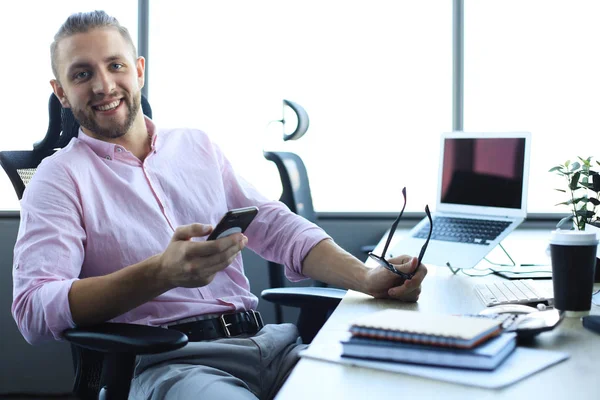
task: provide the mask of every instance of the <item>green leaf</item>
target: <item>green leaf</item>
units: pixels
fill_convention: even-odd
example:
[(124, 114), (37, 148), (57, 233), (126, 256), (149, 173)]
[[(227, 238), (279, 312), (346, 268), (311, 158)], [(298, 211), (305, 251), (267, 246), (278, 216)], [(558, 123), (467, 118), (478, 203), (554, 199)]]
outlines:
[(562, 227), (569, 223), (572, 223), (572, 221), (574, 217), (573, 215), (569, 215), (569, 216), (563, 218), (557, 223), (556, 227), (560, 229), (565, 229)]
[[(570, 199), (564, 202), (558, 203), (557, 202), (556, 206), (561, 205), (567, 205), (576, 204), (576, 206), (579, 202), (586, 201), (587, 203), (587, 197), (579, 197), (571, 199)], [(585, 207), (585, 204), (584, 205)]]
[(581, 167), (581, 164), (578, 162), (573, 162), (575, 163), (571, 164), (571, 168), (570, 166), (571, 171), (575, 171)]
[(570, 164), (570, 160), (567, 160), (564, 165), (564, 166), (568, 168)]
[(600, 205), (600, 200), (599, 200), (595, 198), (590, 198), (589, 201), (591, 203), (595, 206), (596, 206)]
[(587, 187), (588, 181), (588, 177), (586, 176), (584, 176), (581, 181), (582, 184)]
[(562, 189), (553, 189), (560, 192), (566, 193), (566, 190)]
[(588, 219), (592, 218), (595, 214), (593, 211), (587, 210), (578, 210), (576, 213), (577, 215), (585, 218)]
[(547, 172), (552, 172), (556, 171), (561, 170), (565, 167), (562, 166), (556, 166), (552, 168)]
[(580, 174), (581, 173), (577, 172), (572, 175), (569, 187), (572, 190), (576, 190), (578, 187), (578, 185)]
[(588, 197), (586, 196), (581, 196), (583, 197), (578, 197), (571, 199), (567, 200), (567, 201), (556, 204), (557, 205), (570, 205), (574, 204), (576, 205), (581, 202), (585, 202), (583, 206), (584, 206), (584, 208), (587, 203)]
[(599, 193), (600, 191), (600, 175), (596, 175), (598, 174), (592, 176), (592, 180), (593, 182), (592, 187), (591, 189), (597, 193)]
[(590, 165), (590, 161), (592, 157), (588, 157), (587, 159), (584, 159), (580, 157), (578, 157), (583, 163), (586, 167), (589, 167)]

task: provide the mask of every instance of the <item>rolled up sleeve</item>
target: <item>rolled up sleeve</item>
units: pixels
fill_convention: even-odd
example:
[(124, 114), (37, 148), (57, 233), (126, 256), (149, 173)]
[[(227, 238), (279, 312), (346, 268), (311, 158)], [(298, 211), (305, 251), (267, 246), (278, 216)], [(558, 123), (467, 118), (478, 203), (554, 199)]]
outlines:
[(26, 340), (32, 344), (54, 339), (61, 339), (62, 332), (66, 329), (74, 326), (69, 306), (68, 295), (72, 284), (79, 276), (84, 256), (85, 233), (81, 223), (81, 214), (77, 206), (75, 190), (59, 175), (49, 180), (42, 169), (38, 171), (26, 191), (21, 204), (21, 217), (19, 231), (14, 251), (13, 280), (13, 302), (11, 311), (19, 329)]
[(302, 272), (302, 264), (304, 259), (314, 246), (324, 239), (332, 239), (327, 233), (315, 224), (296, 214), (291, 212), (286, 205), (278, 201), (269, 200), (261, 194), (249, 183), (235, 172), (230, 163), (216, 145), (214, 148), (218, 163), (220, 164), (227, 201), (230, 208), (235, 208), (255, 205), (259, 208), (259, 212), (245, 233), (249, 240), (248, 247), (263, 258), (284, 265), (286, 277), (292, 282), (308, 279)]

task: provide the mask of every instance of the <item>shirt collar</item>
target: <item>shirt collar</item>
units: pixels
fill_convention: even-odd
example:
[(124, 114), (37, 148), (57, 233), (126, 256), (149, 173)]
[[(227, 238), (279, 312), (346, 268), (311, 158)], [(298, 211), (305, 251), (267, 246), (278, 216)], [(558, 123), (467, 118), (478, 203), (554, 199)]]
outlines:
[[(92, 137), (84, 133), (81, 127), (79, 129), (78, 139), (88, 145), (99, 157), (111, 160), (115, 158), (115, 152), (120, 153), (126, 151), (122, 146), (116, 144), (103, 141)], [(158, 134), (158, 130), (152, 120), (146, 116), (144, 116), (145, 122), (150, 139), (151, 145), (151, 151), (156, 151), (156, 145)]]

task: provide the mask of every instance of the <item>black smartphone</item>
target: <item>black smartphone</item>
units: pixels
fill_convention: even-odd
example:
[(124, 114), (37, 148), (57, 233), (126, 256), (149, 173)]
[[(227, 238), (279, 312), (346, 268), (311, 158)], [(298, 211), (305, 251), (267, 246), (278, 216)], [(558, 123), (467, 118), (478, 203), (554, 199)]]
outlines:
[(209, 236), (208, 236), (207, 240), (215, 240), (236, 233), (243, 233), (247, 228), (258, 213), (258, 208), (254, 206), (236, 209), (232, 209), (225, 214)]

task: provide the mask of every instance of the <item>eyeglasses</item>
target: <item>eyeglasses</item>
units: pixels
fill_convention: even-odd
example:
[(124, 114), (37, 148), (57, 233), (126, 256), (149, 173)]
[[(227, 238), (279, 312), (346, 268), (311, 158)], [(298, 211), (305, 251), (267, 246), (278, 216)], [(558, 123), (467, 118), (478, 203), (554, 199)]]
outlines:
[(429, 221), (429, 232), (426, 240), (420, 251), (418, 258), (418, 264), (417, 269), (411, 273), (405, 273), (396, 269), (395, 267), (384, 258), (387, 252), (389, 245), (404, 211), (406, 204), (406, 187), (403, 187), (402, 192), (404, 199), (404, 204), (401, 211), (391, 227), (381, 257), (371, 252), (368, 255), (380, 265), (405, 279), (412, 279), (416, 273), (418, 267), (421, 263), (425, 253), (432, 234), (433, 226), (432, 218), (427, 204), (425, 207), (425, 212)]

